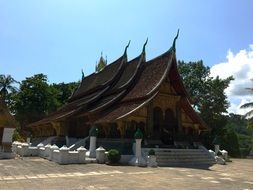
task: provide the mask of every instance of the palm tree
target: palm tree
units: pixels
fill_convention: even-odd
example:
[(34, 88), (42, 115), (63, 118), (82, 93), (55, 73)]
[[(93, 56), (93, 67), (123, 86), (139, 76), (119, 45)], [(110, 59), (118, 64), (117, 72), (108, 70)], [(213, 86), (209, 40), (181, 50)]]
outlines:
[[(253, 128), (253, 101), (248, 103), (243, 104), (240, 108), (245, 108), (243, 109), (251, 108), (250, 111), (247, 112), (244, 116), (244, 117), (249, 119), (250, 123), (249, 121), (249, 126)], [(252, 91), (253, 93), (253, 88), (247, 88), (245, 89)], [(253, 79), (251, 79), (252, 80), (253, 82)]]
[(13, 92), (17, 91), (17, 88), (14, 86), (12, 86), (16, 83), (20, 83), (15, 80), (9, 75), (0, 75), (0, 95), (5, 101), (5, 99), (9, 92)]

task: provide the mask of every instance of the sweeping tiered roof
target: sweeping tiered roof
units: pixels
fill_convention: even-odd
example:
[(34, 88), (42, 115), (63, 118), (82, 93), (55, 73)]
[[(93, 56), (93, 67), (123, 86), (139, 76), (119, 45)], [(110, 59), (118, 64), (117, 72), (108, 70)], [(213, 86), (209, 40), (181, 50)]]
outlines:
[(86, 116), (90, 116), (88, 123), (97, 123), (112, 122), (125, 117), (150, 102), (157, 95), (159, 88), (163, 81), (167, 78), (171, 81), (171, 83), (177, 94), (181, 96), (180, 105), (189, 115), (193, 121), (199, 123), (201, 128), (206, 128), (206, 126), (199, 116), (195, 112), (191, 106), (186, 92), (177, 69), (176, 53), (175, 44), (177, 37), (174, 40), (173, 45), (167, 52), (149, 61), (146, 61), (145, 50), (146, 42), (143, 47), (143, 50), (139, 56), (130, 61), (127, 61), (127, 50), (129, 43), (125, 49), (124, 54), (118, 59), (105, 67), (102, 71), (95, 73), (83, 78), (79, 87), (77, 88), (69, 99), (68, 103), (58, 111), (39, 121), (31, 124), (28, 126), (34, 126), (43, 125), (55, 121), (60, 121), (71, 117)]
[(1, 96), (0, 97), (0, 128), (16, 128), (17, 124), (16, 120), (14, 118), (10, 113), (7, 107), (5, 102)]

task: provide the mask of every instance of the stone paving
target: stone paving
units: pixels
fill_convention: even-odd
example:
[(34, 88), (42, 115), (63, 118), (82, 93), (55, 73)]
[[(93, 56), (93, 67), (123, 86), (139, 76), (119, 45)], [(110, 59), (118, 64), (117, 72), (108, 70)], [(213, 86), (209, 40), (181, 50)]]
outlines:
[(44, 189), (51, 190), (55, 190), (59, 189), (64, 190), (99, 190), (113, 189), (117, 190), (132, 189), (165, 189), (188, 189), (227, 189), (231, 190), (238, 189), (244, 190), (253, 189), (253, 160), (247, 159), (235, 159), (226, 165), (215, 165), (209, 168), (204, 168), (170, 167), (144, 168), (128, 166), (112, 166), (96, 164), (68, 165), (60, 165), (41, 158), (27, 158), (21, 159), (20, 158), (13, 160), (0, 160), (0, 190), (17, 190), (21, 189), (32, 190), (40, 190)]

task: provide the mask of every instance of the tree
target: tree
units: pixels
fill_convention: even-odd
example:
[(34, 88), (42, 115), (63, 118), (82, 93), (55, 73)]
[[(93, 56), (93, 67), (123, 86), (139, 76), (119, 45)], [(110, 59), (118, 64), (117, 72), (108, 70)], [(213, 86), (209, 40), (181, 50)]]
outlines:
[(28, 124), (39, 120), (58, 109), (64, 104), (65, 104), (68, 98), (69, 98), (73, 91), (79, 84), (78, 82), (74, 82), (66, 84), (64, 83), (48, 85), (47, 80), (47, 76), (42, 74), (37, 74), (27, 78), (21, 82), (20, 88), (19, 92), (12, 96), (12, 103), (11, 108), (12, 112), (16, 114), (16, 119), (20, 122), (21, 128)]
[(28, 77), (20, 83), (20, 91), (13, 97), (14, 101), (13, 109), (15, 112), (17, 120), (20, 122), (21, 126), (22, 127), (29, 123), (36, 121), (40, 119), (45, 116), (48, 112), (50, 103), (52, 103), (52, 95), (49, 89), (49, 87), (47, 83), (47, 76), (42, 74), (38, 74), (31, 77)]
[(53, 109), (51, 110), (53, 111), (57, 110), (60, 107), (66, 103), (69, 98), (72, 94), (75, 89), (79, 86), (80, 82), (73, 82), (69, 83), (65, 83), (53, 84), (49, 86), (52, 94), (57, 101), (56, 107)]
[(17, 89), (14, 85), (15, 83), (19, 83), (17, 81), (13, 79), (10, 75), (0, 75), (0, 94), (3, 98), (5, 101), (7, 96), (10, 92), (16, 92), (17, 90)]
[(227, 113), (226, 109), (228, 108), (229, 104), (227, 97), (224, 91), (228, 87), (230, 82), (234, 78), (230, 77), (225, 79), (221, 79), (218, 77), (214, 78), (210, 76), (210, 68), (205, 66), (204, 65), (202, 60), (200, 61), (187, 63), (183, 61), (178, 61), (178, 68), (184, 83), (185, 88), (192, 100), (194, 109), (197, 111), (200, 116), (212, 130), (210, 134), (210, 132), (201, 134), (200, 138), (207, 148), (212, 148), (212, 142), (215, 136), (220, 136), (223, 138), (225, 134), (223, 129), (226, 127), (227, 119), (225, 113)]
[(208, 125), (210, 127), (214, 130), (218, 130), (226, 125), (226, 116), (223, 114), (228, 112), (225, 110), (228, 108), (229, 104), (227, 97), (224, 91), (229, 85), (230, 81), (234, 79), (231, 76), (225, 79), (221, 79), (218, 77), (214, 78), (210, 76), (210, 68), (205, 66), (204, 65), (202, 59), (201, 61), (185, 63), (184, 61), (179, 61), (178, 64), (179, 71), (183, 80), (184, 84), (189, 95), (193, 101), (193, 107), (198, 111), (200, 115), (203, 119)]
[[(244, 116), (244, 117), (249, 119), (249, 125), (247, 125), (253, 129), (253, 100), (252, 102), (246, 103), (241, 106), (241, 108), (245, 109), (247, 108), (249, 108), (252, 109), (248, 111)], [(253, 88), (246, 88), (249, 90), (253, 92)]]

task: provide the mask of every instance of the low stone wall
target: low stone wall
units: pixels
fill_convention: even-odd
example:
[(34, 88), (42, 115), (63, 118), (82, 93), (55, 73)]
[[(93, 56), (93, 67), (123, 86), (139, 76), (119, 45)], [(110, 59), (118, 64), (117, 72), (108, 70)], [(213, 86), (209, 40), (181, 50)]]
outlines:
[(13, 142), (12, 147), (12, 152), (16, 154), (21, 156), (22, 157), (33, 156), (37, 156), (56, 162), (60, 164), (74, 164), (86, 163), (86, 154), (87, 150), (83, 147), (79, 147), (76, 151), (70, 151), (68, 147), (64, 146), (60, 148), (55, 145), (49, 145), (44, 146), (40, 144), (35, 147), (30, 146), (28, 143)]

